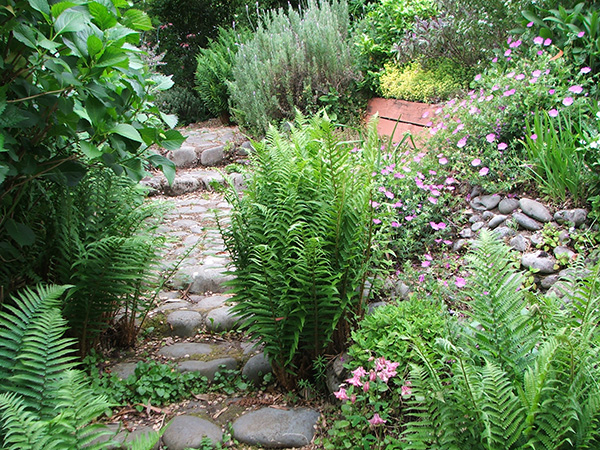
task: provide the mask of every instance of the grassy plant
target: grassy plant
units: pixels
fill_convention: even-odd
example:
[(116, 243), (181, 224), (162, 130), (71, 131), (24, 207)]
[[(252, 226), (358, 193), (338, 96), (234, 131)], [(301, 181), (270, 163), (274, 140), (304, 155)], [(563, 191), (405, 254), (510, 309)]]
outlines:
[(235, 280), (231, 283), (237, 304), (234, 308), (251, 336), (265, 345), (265, 352), (271, 359), (276, 377), (287, 387), (294, 387), (297, 378), (309, 378), (314, 360), (326, 351), (340, 351), (345, 347), (353, 321), (362, 315), (363, 307), (361, 295), (372, 255), (373, 233), (370, 206), (372, 181), (371, 176), (378, 148), (375, 129), (371, 127), (369, 140), (359, 152), (352, 153), (353, 145), (341, 142), (336, 138), (334, 126), (327, 118), (317, 116), (310, 120), (299, 118), (288, 139), (272, 127), (263, 143), (255, 143), (254, 166), (249, 176), (248, 187), (241, 200), (233, 189), (228, 194), (228, 200), (233, 206), (230, 228), (222, 231), (235, 268)]

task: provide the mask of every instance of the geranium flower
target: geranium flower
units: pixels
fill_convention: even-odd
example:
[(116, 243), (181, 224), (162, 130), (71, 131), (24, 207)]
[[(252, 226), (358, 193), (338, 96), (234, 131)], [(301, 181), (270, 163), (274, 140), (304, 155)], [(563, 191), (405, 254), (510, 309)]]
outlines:
[(430, 226), (435, 230), (442, 230), (446, 228), (446, 224), (443, 222), (441, 222), (437, 224), (434, 222), (429, 222)]
[(584, 91), (583, 90), (582, 86), (578, 85), (574, 85), (570, 87), (569, 87), (568, 91), (577, 94), (579, 94)]
[(481, 74), (477, 74), (474, 78), (474, 81), (479, 81), (482, 77), (482, 75)]
[(557, 110), (553, 108), (549, 112), (548, 110), (548, 115), (553, 118), (558, 116), (558, 110)]
[(548, 39), (545, 39), (543, 45), (546, 46), (547, 46), (551, 45), (552, 41), (550, 38), (546, 38)]
[(475, 167), (479, 166), (481, 164), (481, 160), (477, 158), (476, 158), (472, 160), (471, 165)]
[(536, 78), (537, 78), (541, 75), (541, 71), (539, 70), (535, 70), (532, 72), (532, 76)]
[(495, 141), (496, 137), (494, 133), (489, 133), (491, 134), (486, 135), (486, 138), (487, 142), (492, 143)]
[(533, 141), (537, 140), (538, 137), (537, 134), (536, 135), (535, 133), (531, 135), (530, 138)]
[(459, 288), (465, 287), (466, 285), (466, 281), (465, 279), (461, 277), (457, 277), (455, 281), (455, 285)]
[(507, 57), (512, 53), (512, 50), (511, 49), (507, 49), (504, 54), (504, 56), (508, 56)]
[(458, 148), (462, 148), (466, 145), (468, 136), (466, 136), (462, 138), (457, 142), (457, 146)]
[(400, 227), (400, 224), (398, 222), (394, 221), (392, 221), (390, 225), (392, 226), (390, 227), (396, 228)]
[(488, 174), (489, 172), (489, 168), (485, 167), (484, 166), (481, 170), (480, 168), (479, 174), (480, 176), (484, 176)]
[(544, 39), (540, 36), (538, 36), (533, 39), (534, 44), (538, 45), (542, 45), (544, 41)]
[(574, 101), (572, 97), (567, 97), (562, 100), (563, 105), (568, 106), (569, 106), (574, 103), (572, 102)]
[(381, 224), (383, 222), (379, 219), (373, 219), (373, 223), (377, 225), (377, 224)]
[(577, 35), (578, 38), (582, 38), (585, 34), (585, 32), (584, 31), (580, 31)]
[(586, 74), (590, 72), (591, 72), (591, 68), (589, 67), (583, 67), (580, 71), (581, 74)]
[(514, 88), (509, 90), (508, 90), (504, 92), (503, 91), (503, 95), (504, 97), (513, 96), (511, 95), (515, 94), (516, 90)]
[(440, 165), (444, 165), (448, 163), (448, 162), (447, 158), (443, 157), (438, 160), (438, 161)]

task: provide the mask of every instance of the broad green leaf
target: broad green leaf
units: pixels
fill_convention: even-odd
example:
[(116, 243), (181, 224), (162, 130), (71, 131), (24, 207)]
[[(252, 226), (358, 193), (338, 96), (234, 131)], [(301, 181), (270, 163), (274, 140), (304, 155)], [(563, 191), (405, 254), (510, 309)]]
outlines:
[(98, 149), (98, 147), (86, 141), (81, 141), (80, 144), (80, 148), (81, 152), (89, 158), (91, 159), (95, 159), (100, 157), (104, 154), (103, 153), (102, 151)]
[(90, 95), (87, 99), (85, 103), (85, 108), (92, 125), (96, 128), (103, 122), (107, 119), (106, 109), (105, 105), (96, 98)]
[(114, 133), (140, 143), (144, 141), (143, 140), (137, 129), (135, 129), (132, 125), (128, 124), (119, 124), (113, 128), (110, 132)]
[(38, 40), (38, 45), (43, 48), (49, 50), (53, 52), (57, 50), (61, 45), (58, 43), (50, 40), (46, 38), (43, 38)]
[(66, 10), (77, 5), (78, 4), (68, 1), (63, 1), (52, 5), (51, 11), (53, 17), (57, 17), (59, 16)]
[(160, 168), (168, 182), (171, 186), (175, 177), (176, 172), (176, 168), (173, 162), (167, 158), (161, 155), (157, 154), (152, 154), (147, 158), (150, 163), (155, 167)]
[(169, 128), (173, 128), (177, 125), (178, 121), (178, 117), (174, 114), (166, 114), (160, 111), (160, 115), (162, 119), (169, 127)]
[(150, 19), (147, 14), (139, 10), (135, 9), (130, 9), (125, 12), (124, 17), (124, 22), (127, 26), (136, 30), (143, 31), (147, 31), (153, 29), (152, 24)]
[(49, 17), (50, 13), (50, 7), (47, 0), (28, 0), (29, 5), (34, 9), (40, 12), (47, 18)]
[(101, 30), (107, 30), (113, 27), (117, 24), (117, 19), (115, 15), (109, 11), (109, 9), (104, 5), (97, 2), (92, 2), (88, 4), (88, 8), (92, 17), (92, 20), (98, 25)]
[(136, 31), (118, 24), (106, 31), (106, 38), (110, 41), (114, 41), (116, 42), (126, 38), (127, 36), (140, 34)]
[(87, 39), (87, 47), (90, 57), (94, 57), (95, 56), (102, 51), (103, 47), (103, 43), (101, 39), (96, 36), (92, 34)]
[(158, 90), (163, 91), (170, 89), (174, 84), (173, 79), (172, 81), (172, 76), (158, 75), (154, 75), (152, 78), (153, 81), (156, 82), (156, 87), (154, 87)]
[(54, 26), (56, 34), (59, 35), (66, 33), (75, 33), (85, 28), (90, 17), (82, 11), (67, 9), (56, 19)]
[(32, 28), (20, 25), (13, 30), (13, 35), (17, 40), (31, 48), (36, 49), (37, 47), (37, 42), (35, 34)]
[(3, 183), (6, 178), (6, 177), (10, 170), (8, 166), (2, 165), (0, 163), (0, 185)]
[(16, 242), (22, 247), (28, 246), (32, 245), (35, 241), (36, 237), (32, 229), (28, 226), (22, 223), (16, 221), (12, 219), (8, 219), (5, 224), (8, 235)]
[(71, 187), (77, 185), (85, 175), (87, 171), (86, 166), (77, 161), (65, 161), (59, 165), (52, 171), (43, 175), (45, 177), (57, 183)]
[(162, 147), (168, 150), (174, 150), (179, 148), (186, 138), (182, 136), (180, 132), (176, 130), (167, 130), (164, 134), (166, 139), (161, 140), (159, 143)]
[(120, 51), (115, 51), (112, 47), (108, 47), (105, 51), (101, 57), (96, 64), (96, 67), (112, 67), (116, 66), (123, 67), (128, 67), (128, 56), (124, 52)]

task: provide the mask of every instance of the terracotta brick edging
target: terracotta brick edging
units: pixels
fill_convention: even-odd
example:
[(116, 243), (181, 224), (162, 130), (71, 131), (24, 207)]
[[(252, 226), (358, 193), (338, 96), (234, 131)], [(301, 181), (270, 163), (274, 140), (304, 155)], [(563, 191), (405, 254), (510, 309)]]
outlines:
[(394, 99), (374, 98), (368, 101), (366, 116), (367, 121), (375, 114), (379, 115), (378, 131), (381, 136), (393, 136), (393, 142), (399, 142), (406, 132), (410, 132), (416, 137), (423, 135), (440, 105), (436, 105), (406, 101)]

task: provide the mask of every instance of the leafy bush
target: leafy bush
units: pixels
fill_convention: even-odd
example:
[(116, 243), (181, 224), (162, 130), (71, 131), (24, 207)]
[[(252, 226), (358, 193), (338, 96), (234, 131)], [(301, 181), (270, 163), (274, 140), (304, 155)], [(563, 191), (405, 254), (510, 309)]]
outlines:
[(289, 139), (271, 127), (264, 142), (254, 144), (253, 169), (249, 174), (248, 187), (241, 200), (232, 188), (226, 197), (233, 207), (230, 227), (222, 232), (235, 268), (235, 278), (231, 283), (237, 305), (232, 307), (251, 336), (264, 344), (266, 353), (272, 362), (275, 376), (287, 388), (293, 387), (297, 379), (310, 377), (313, 361), (327, 351), (341, 351), (346, 344), (353, 321), (362, 316), (363, 308), (361, 297), (374, 243), (369, 203), (372, 185), (371, 176), (378, 147), (375, 128), (371, 127), (369, 140), (360, 152), (352, 153), (352, 146), (341, 142), (336, 138), (334, 126), (326, 117), (316, 116), (309, 121), (300, 117), (291, 130)]
[(233, 82), (229, 84), (234, 119), (259, 134), (265, 133), (270, 122), (294, 118), (297, 110), (305, 113), (318, 111), (322, 96), (326, 96), (332, 91), (338, 93), (338, 97), (346, 98), (352, 84), (359, 76), (354, 70), (349, 39), (349, 21), (346, 0), (323, 1), (309, 0), (307, 7), (301, 13), (289, 8), (287, 14), (282, 10), (271, 12), (263, 17), (253, 38), (247, 43), (241, 46), (236, 55), (233, 71)]
[(386, 65), (384, 70), (380, 77), (381, 90), (383, 97), (427, 103), (438, 103), (458, 94), (468, 83), (461, 74), (461, 69), (447, 60), (431, 64), (431, 69), (422, 67), (420, 63), (416, 62), (410, 63), (402, 67), (390, 64)]
[(220, 28), (218, 38), (214, 41), (210, 41), (207, 48), (201, 49), (197, 57), (196, 82), (196, 88), (205, 106), (214, 117), (225, 118), (224, 123), (228, 123), (229, 109), (229, 95), (227, 83), (233, 82), (233, 74), (232, 70), (236, 54), (239, 46), (248, 40), (250, 33), (237, 31), (233, 29), (228, 29)]
[(168, 114), (172, 114), (177, 116), (179, 125), (186, 125), (202, 121), (208, 119), (210, 115), (205, 105), (196, 91), (188, 87), (174, 86), (174, 87), (158, 95), (156, 102), (162, 111)]
[[(107, 397), (93, 393), (83, 373), (75, 369), (76, 364), (69, 349), (73, 342), (63, 337), (67, 325), (60, 312), (61, 296), (66, 292), (67, 286), (57, 286), (43, 287), (39, 286), (35, 292), (28, 289), (12, 300), (13, 306), (8, 306), (0, 314), (0, 414), (2, 420), (2, 432), (0, 436), (0, 443), (6, 450), (29, 450), (45, 448), (68, 449), (93, 449), (112, 448), (113, 441), (91, 444), (98, 437), (114, 434), (107, 428), (98, 424), (91, 424), (110, 407)], [(138, 442), (134, 448), (151, 448), (159, 438), (155, 434), (153, 442), (148, 441), (145, 447)]]

